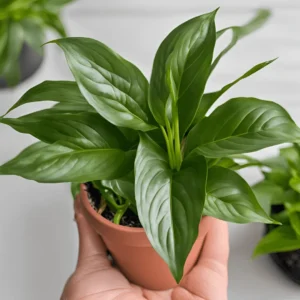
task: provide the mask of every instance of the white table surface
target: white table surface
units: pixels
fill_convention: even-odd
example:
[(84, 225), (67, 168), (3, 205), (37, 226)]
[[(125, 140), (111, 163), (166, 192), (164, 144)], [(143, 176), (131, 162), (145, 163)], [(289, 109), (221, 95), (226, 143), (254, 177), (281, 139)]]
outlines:
[[(238, 96), (254, 96), (266, 99), (271, 99), (285, 106), (293, 118), (300, 120), (300, 87), (299, 83), (300, 73), (299, 49), (300, 49), (299, 21), (300, 3), (296, 0), (254, 0), (244, 5), (244, 1), (230, 0), (223, 4), (219, 1), (212, 1), (207, 5), (195, 0), (175, 1), (151, 1), (142, 4), (136, 0), (126, 1), (119, 0), (98, 2), (90, 0), (83, 0), (71, 5), (66, 11), (65, 20), (71, 36), (87, 36), (99, 39), (136, 64), (149, 76), (155, 51), (161, 40), (174, 26), (190, 17), (209, 11), (218, 6), (222, 7), (217, 20), (218, 29), (230, 25), (242, 24), (251, 16), (256, 6), (271, 6), (274, 10), (274, 17), (265, 28), (253, 36), (242, 41), (220, 64), (208, 86), (210, 90), (216, 89), (237, 77), (256, 63), (279, 56), (279, 60), (271, 66), (236, 86), (223, 99)], [(0, 205), (0, 299), (11, 300), (49, 300), (58, 299), (65, 281), (75, 267), (78, 239), (73, 218), (72, 201), (67, 184), (40, 184), (12, 176), (1, 176), (0, 181), (1, 198)], [(299, 300), (300, 288), (286, 279), (266, 256), (251, 261), (251, 252), (262, 235), (263, 225), (259, 224), (241, 225), (230, 224), (230, 235), (231, 253), (229, 265), (229, 300)], [(27, 89), (44, 80), (70, 79), (71, 76), (60, 50), (54, 45), (47, 45), (46, 50), (46, 58), (38, 73), (15, 89), (0, 91), (0, 115), (6, 111)], [(0, 128), (1, 145), (0, 150), (0, 163), (5, 162), (34, 141), (32, 137), (15, 132), (3, 124)], [(252, 184), (261, 177), (254, 169), (242, 172), (246, 179)], [(20, 108), (14, 115), (24, 114), (42, 106), (34, 104)], [(270, 148), (254, 155), (261, 157), (276, 153), (276, 148)]]

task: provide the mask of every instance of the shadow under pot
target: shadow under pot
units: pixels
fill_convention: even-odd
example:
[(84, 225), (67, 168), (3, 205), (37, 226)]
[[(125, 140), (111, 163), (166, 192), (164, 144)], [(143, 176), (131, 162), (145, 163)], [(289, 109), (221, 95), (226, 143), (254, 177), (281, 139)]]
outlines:
[[(85, 216), (94, 229), (102, 238), (108, 249), (113, 261), (113, 265), (120, 269), (130, 282), (151, 290), (165, 290), (175, 287), (177, 284), (169, 270), (168, 266), (156, 252), (150, 243), (143, 228), (129, 227), (129, 226), (138, 226), (139, 222), (130, 215), (125, 216), (131, 220), (122, 223), (130, 224), (128, 226), (118, 225), (109, 220), (111, 218), (109, 213), (105, 213), (101, 215), (96, 212), (98, 204), (99, 205), (101, 196), (98, 190), (94, 189), (90, 183), (85, 185), (81, 185), (80, 198), (82, 210)], [(187, 274), (197, 262), (202, 246), (202, 241), (198, 237), (189, 255), (184, 268), (184, 274)]]
[[(41, 55), (34, 50), (28, 45), (25, 43), (22, 48), (19, 58), (20, 76), (20, 80), (18, 84), (19, 84), (24, 81), (30, 77), (38, 70), (42, 63), (43, 59), (43, 55)], [(11, 87), (7, 85), (6, 80), (2, 77), (0, 75), (0, 89), (3, 88), (8, 88)]]
[[(296, 283), (300, 285), (300, 249), (298, 250), (283, 252), (273, 253), (269, 254), (270, 257), (286, 276)], [(272, 208), (272, 213), (278, 213), (284, 210), (284, 207), (281, 205), (273, 205)], [(276, 227), (277, 226), (271, 225), (266, 225), (266, 234)]]

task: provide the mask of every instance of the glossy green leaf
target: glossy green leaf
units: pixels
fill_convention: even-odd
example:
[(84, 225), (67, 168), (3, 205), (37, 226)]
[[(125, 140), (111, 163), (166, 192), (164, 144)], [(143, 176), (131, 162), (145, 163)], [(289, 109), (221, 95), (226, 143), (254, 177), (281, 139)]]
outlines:
[(200, 122), (190, 131), (187, 141), (187, 152), (193, 151), (208, 157), (222, 157), (228, 155), (238, 154), (256, 151), (273, 145), (300, 140), (300, 130), (295, 124), (287, 112), (279, 105), (273, 102), (260, 100), (255, 98), (235, 98), (218, 107), (211, 115), (205, 118)]
[(58, 33), (59, 36), (65, 38), (67, 35), (63, 24), (60, 18), (59, 14), (48, 11), (44, 10), (46, 11), (43, 11), (43, 15), (42, 18), (46, 26)]
[(149, 104), (152, 112), (157, 122), (162, 125), (165, 125), (165, 119), (167, 112), (168, 101), (173, 98), (173, 102), (177, 102), (179, 114), (179, 123), (182, 136), (192, 122), (200, 103), (209, 74), (212, 60), (216, 37), (214, 20), (216, 11), (196, 17), (182, 24), (173, 30), (165, 39), (160, 46), (156, 54), (153, 67), (150, 84), (150, 91)]
[(205, 159), (201, 156), (194, 156), (184, 161), (180, 171), (175, 173), (170, 169), (167, 155), (165, 151), (146, 135), (142, 135), (138, 149), (135, 164), (135, 192), (139, 218), (153, 247), (167, 263), (175, 279), (179, 282), (183, 274), (183, 268), (187, 257), (198, 235), (198, 228), (202, 213), (205, 197), (205, 190), (207, 174), (207, 168)]
[(226, 28), (217, 32), (217, 36), (218, 38), (222, 36), (225, 32), (230, 31), (232, 32), (232, 36), (230, 42), (222, 52), (217, 56), (212, 65), (211, 72), (212, 72), (223, 56), (229, 52), (237, 43), (239, 40), (248, 35), (252, 33), (263, 26), (268, 20), (270, 16), (271, 15), (270, 10), (264, 9), (260, 9), (252, 20), (246, 24), (242, 26), (234, 26)]
[(284, 148), (280, 149), (280, 156), (281, 156), (287, 160), (291, 168), (293, 168), (296, 170), (300, 170), (300, 152), (295, 148), (297, 147), (286, 147), (288, 148)]
[(289, 173), (282, 169), (272, 169), (271, 171), (267, 172), (262, 171), (264, 175), (266, 180), (270, 181), (280, 186), (285, 189), (286, 189), (289, 187), (290, 175)]
[(8, 125), (20, 132), (30, 134), (40, 140), (50, 144), (60, 141), (60, 143), (70, 148), (75, 149), (79, 148), (84, 149), (108, 148), (125, 149), (128, 147), (128, 143), (119, 129), (101, 117), (98, 113), (84, 112), (71, 113), (57, 112), (54, 108), (36, 112), (15, 119), (7, 118), (1, 118), (0, 122)]
[(272, 218), (271, 220), (258, 202), (253, 192), (250, 187), (244, 179), (234, 171), (224, 168), (215, 166), (208, 170), (207, 191), (207, 196), (204, 209), (204, 214), (210, 216), (230, 222), (239, 223), (259, 222), (266, 223), (273, 223)]
[(290, 179), (289, 184), (292, 189), (299, 193), (300, 193), (300, 177), (294, 177)]
[(0, 167), (0, 175), (16, 175), (39, 182), (51, 183), (64, 182), (86, 182), (95, 180), (112, 179), (120, 177), (132, 170), (135, 151), (124, 152), (118, 149), (84, 149), (74, 150), (58, 144), (49, 145), (42, 142), (39, 142), (27, 148), (16, 157)]
[(300, 249), (300, 239), (298, 239), (296, 234), (292, 227), (288, 225), (282, 225), (273, 230), (269, 233), (262, 239), (261, 239), (256, 248), (253, 254), (254, 257), (258, 257), (257, 256), (271, 253), (292, 251)]
[(111, 190), (116, 194), (124, 198), (125, 199), (130, 201), (130, 203), (135, 204), (135, 200), (134, 181), (134, 176), (133, 172), (132, 172), (127, 175), (123, 177), (117, 179), (111, 180), (102, 180), (102, 185), (107, 188)]
[(147, 131), (156, 128), (149, 123), (152, 121), (147, 101), (148, 91), (148, 82), (142, 73), (132, 64), (124, 59), (100, 42), (87, 38), (67, 38), (59, 40), (53, 42), (59, 45), (65, 53), (70, 68), (82, 93), (87, 100), (98, 112), (101, 115), (110, 122), (121, 127), (127, 127), (138, 130)]
[[(300, 240), (300, 212), (294, 211), (293, 212), (289, 212), (289, 215), (290, 223), (292, 227), (296, 233)], [(299, 248), (300, 250), (300, 247)]]
[(242, 80), (245, 79), (250, 76), (264, 68), (276, 60), (274, 58), (273, 60), (267, 61), (256, 65), (240, 77), (234, 81), (224, 86), (221, 90), (215, 92), (207, 93), (209, 94), (204, 94), (202, 100), (201, 99), (201, 104), (197, 112), (197, 114), (194, 121), (194, 124), (198, 123), (205, 116), (208, 111), (217, 100), (227, 91), (236, 84)]
[(74, 200), (76, 199), (77, 195), (81, 194), (80, 193), (80, 187), (81, 183), (76, 182), (72, 182), (71, 185), (71, 192)]
[(19, 101), (12, 106), (7, 112), (7, 114), (18, 107), (25, 104), (29, 103), (45, 101), (53, 101), (63, 103), (71, 107), (72, 104), (77, 105), (86, 105), (88, 111), (90, 106), (80, 92), (76, 82), (68, 81), (45, 81), (30, 89), (21, 97)]
[[(8, 22), (6, 21), (0, 21), (0, 59), (4, 59), (3, 58), (2, 56), (5, 50), (7, 44), (8, 34)], [(0, 75), (1, 73), (1, 67), (0, 68)], [(1, 65), (1, 62), (0, 64)]]
[(282, 204), (284, 201), (284, 189), (271, 181), (267, 181), (265, 180), (253, 186), (253, 191), (256, 197), (256, 198), (262, 207), (263, 207), (267, 214), (271, 214), (271, 205), (275, 205)]

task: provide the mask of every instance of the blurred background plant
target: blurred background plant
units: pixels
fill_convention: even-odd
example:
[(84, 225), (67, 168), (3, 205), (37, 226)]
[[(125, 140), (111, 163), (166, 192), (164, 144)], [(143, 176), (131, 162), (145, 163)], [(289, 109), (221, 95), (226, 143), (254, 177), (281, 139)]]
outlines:
[(0, 0), (0, 79), (4, 80), (8, 86), (13, 86), (19, 83), (21, 78), (20, 61), (20, 57), (24, 48), (28, 47), (34, 51), (40, 56), (43, 56), (43, 49), (41, 46), (44, 42), (45, 32), (47, 28), (54, 30), (59, 36), (64, 37), (67, 35), (60, 17), (61, 8), (73, 0)]

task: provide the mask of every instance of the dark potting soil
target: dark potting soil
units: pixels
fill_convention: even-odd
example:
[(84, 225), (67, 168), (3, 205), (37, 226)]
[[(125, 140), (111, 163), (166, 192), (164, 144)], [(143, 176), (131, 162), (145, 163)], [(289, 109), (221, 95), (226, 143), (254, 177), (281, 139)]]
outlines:
[[(91, 205), (95, 211), (99, 212), (98, 211), (100, 207), (101, 194), (99, 190), (93, 187), (92, 183), (88, 182), (89, 183), (85, 183), (86, 189)], [(125, 213), (121, 219), (120, 224), (120, 225), (129, 227), (142, 228), (142, 226), (138, 217), (129, 209), (125, 212)], [(114, 218), (115, 214), (107, 205), (106, 208), (102, 214), (103, 217), (112, 222)]]
[[(292, 280), (297, 283), (300, 284), (300, 249), (298, 250), (285, 252), (275, 253), (271, 253), (270, 256), (277, 266), (279, 266), (282, 271)], [(278, 205), (272, 207), (272, 213), (278, 213), (284, 209), (282, 205)], [(273, 229), (272, 225), (266, 225), (266, 233)]]

